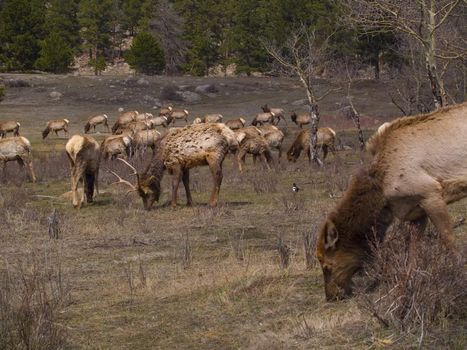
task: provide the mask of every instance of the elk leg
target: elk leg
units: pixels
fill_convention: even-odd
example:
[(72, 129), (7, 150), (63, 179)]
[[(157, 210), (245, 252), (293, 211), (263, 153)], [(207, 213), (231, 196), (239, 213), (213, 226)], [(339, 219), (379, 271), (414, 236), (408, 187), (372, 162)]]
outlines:
[(187, 200), (187, 206), (192, 206), (192, 202), (193, 203), (190, 189), (189, 184), (189, 179), (190, 175), (189, 173), (189, 169), (184, 169), (182, 172), (182, 179), (184, 186), (186, 194)]
[(446, 204), (440, 195), (433, 195), (427, 198), (426, 198), (421, 201), (420, 205), (425, 211), (432, 222), (438, 231), (441, 239), (443, 243), (450, 249), (454, 249), (454, 234), (452, 228), (451, 222), (447, 208)]
[(261, 155), (261, 158), (264, 164), (267, 168), (269, 170), (271, 170), (271, 168), (268, 162), (267, 158), (263, 152)]
[(282, 148), (280, 145), (278, 148), (279, 153), (278, 156), (278, 162), (279, 164), (282, 156)]
[(213, 177), (213, 180), (214, 184), (212, 193), (210, 198), (209, 205), (211, 207), (213, 207), (217, 205), (220, 189), (223, 177), (222, 166), (222, 161), (219, 162), (218, 159), (214, 158), (215, 159), (208, 159), (208, 163)]
[(323, 162), (324, 162), (328, 154), (328, 146), (323, 144), (322, 147), (323, 158)]
[(243, 172), (243, 168), (245, 164), (245, 160), (246, 152), (244, 149), (240, 149), (240, 150), (237, 155), (238, 167), (240, 172)]
[(26, 162), (26, 163), (28, 167), (30, 173), (31, 179), (32, 182), (35, 183), (37, 179), (34, 171), (32, 159), (31, 159)]
[(81, 206), (81, 201), (78, 197), (78, 186), (80, 179), (80, 177), (77, 170), (76, 171), (76, 167), (74, 167), (72, 171), (71, 181), (72, 201), (74, 207), (79, 209)]
[(181, 178), (182, 172), (180, 168), (177, 168), (173, 170), (172, 175), (172, 197), (171, 204), (172, 208), (175, 208), (177, 204), (177, 201), (178, 189)]

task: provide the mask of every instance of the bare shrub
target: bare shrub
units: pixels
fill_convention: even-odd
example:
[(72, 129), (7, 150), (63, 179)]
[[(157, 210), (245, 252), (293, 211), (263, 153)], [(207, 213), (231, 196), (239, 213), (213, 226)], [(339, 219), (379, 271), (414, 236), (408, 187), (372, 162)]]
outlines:
[(190, 242), (188, 233), (185, 233), (181, 235), (179, 242), (179, 250), (178, 257), (181, 265), (183, 269), (187, 269), (191, 266), (192, 262), (192, 247), (191, 242)]
[(317, 240), (317, 231), (315, 227), (313, 229), (302, 232), (302, 240), (304, 253), (305, 265), (308, 270), (316, 266), (317, 260), (315, 255)]
[(273, 193), (277, 192), (277, 186), (278, 182), (276, 174), (272, 172), (260, 172), (254, 171), (256, 172), (251, 173), (248, 178), (249, 182), (253, 187), (254, 191), (258, 194), (263, 193)]
[(279, 200), (280, 204), (283, 206), (285, 213), (290, 214), (296, 211), (298, 211), (304, 208), (304, 200), (301, 195), (296, 193), (292, 193), (292, 194), (281, 196)]
[(431, 231), (426, 235), (419, 235), (414, 228), (404, 224), (399, 224), (389, 231), (384, 242), (375, 243), (371, 248), (373, 256), (372, 263), (365, 267), (366, 275), (377, 283), (376, 289), (370, 294), (359, 291), (359, 303), (361, 307), (375, 317), (387, 327), (391, 326), (406, 334), (417, 334), (419, 345), (424, 341), (426, 334), (436, 327), (449, 324), (449, 319), (453, 320), (461, 316), (467, 308), (467, 275), (461, 260), (443, 246)]
[(284, 242), (283, 237), (281, 232), (278, 237), (277, 244), (277, 248), (279, 255), (279, 261), (281, 269), (285, 269), (289, 266), (290, 262), (290, 249)]
[(20, 262), (14, 266), (5, 263), (6, 268), (0, 271), (0, 349), (62, 349), (66, 344), (66, 329), (57, 322), (61, 310), (69, 303), (70, 289), (63, 274), (59, 258), (46, 256), (43, 261), (38, 259), (37, 254), (30, 254), (28, 260)]
[(246, 246), (245, 242), (244, 237), (245, 230), (243, 228), (241, 234), (229, 234), (229, 240), (232, 251), (235, 257), (238, 261), (242, 261), (245, 259), (246, 253)]
[(69, 162), (65, 153), (66, 152), (54, 152), (46, 155), (40, 154), (34, 158), (34, 167), (36, 175), (39, 181), (63, 180), (69, 178), (70, 169)]

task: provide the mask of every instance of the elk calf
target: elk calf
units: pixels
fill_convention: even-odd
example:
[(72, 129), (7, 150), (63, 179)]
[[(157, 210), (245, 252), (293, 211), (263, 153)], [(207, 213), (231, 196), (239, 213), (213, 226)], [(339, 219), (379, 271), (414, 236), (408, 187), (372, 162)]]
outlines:
[(7, 162), (12, 161), (16, 161), (22, 167), (27, 166), (29, 170), (32, 182), (36, 182), (36, 177), (33, 168), (33, 163), (31, 145), (28, 139), (24, 137), (19, 136), (0, 140), (0, 162), (4, 169)]
[(68, 136), (68, 132), (69, 120), (67, 119), (61, 119), (59, 120), (53, 120), (49, 121), (46, 123), (46, 127), (42, 133), (42, 138), (45, 139), (51, 131), (55, 132), (55, 133), (58, 138), (58, 131), (63, 130), (65, 134), (65, 138), (66, 137)]
[[(98, 177), (100, 161), (100, 148), (98, 143), (90, 136), (74, 135), (68, 141), (65, 147), (71, 166), (71, 188), (73, 196), (72, 203), (75, 208), (80, 208), (85, 199), (89, 203), (93, 203), (94, 188), (98, 193)], [(83, 193), (81, 198), (78, 198), (78, 187), (81, 182), (83, 185)]]
[(20, 123), (16, 121), (3, 121), (5, 122), (0, 122), (0, 139), (6, 137), (6, 136), (8, 132), (12, 132), (14, 137), (15, 136), (19, 136), (19, 133)]
[(96, 126), (100, 124), (102, 124), (107, 128), (107, 132), (110, 132), (108, 124), (108, 117), (105, 113), (101, 115), (97, 115), (92, 117), (88, 119), (87, 123), (85, 124), (84, 131), (85, 133), (89, 133), (89, 132), (92, 126), (94, 132), (96, 132)]

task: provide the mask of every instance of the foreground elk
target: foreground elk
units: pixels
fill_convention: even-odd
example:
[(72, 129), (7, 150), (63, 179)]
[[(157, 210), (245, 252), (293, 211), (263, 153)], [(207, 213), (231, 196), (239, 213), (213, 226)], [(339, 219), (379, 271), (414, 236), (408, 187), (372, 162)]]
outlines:
[[(91, 136), (73, 135), (68, 141), (65, 147), (71, 166), (71, 189), (73, 197), (72, 201), (74, 208), (80, 208), (86, 197), (87, 203), (93, 203), (94, 188), (98, 193), (98, 177), (100, 158), (100, 152), (99, 145)], [(78, 185), (83, 182), (83, 190), (82, 197), (79, 199), (78, 190)]]
[(19, 136), (0, 140), (0, 162), (3, 168), (5, 168), (6, 163), (10, 161), (16, 161), (22, 167), (27, 166), (29, 170), (32, 182), (36, 182), (36, 177), (33, 168), (33, 163), (31, 147), (29, 140), (24, 137)]
[(155, 201), (159, 200), (161, 190), (160, 185), (165, 169), (172, 175), (172, 197), (171, 206), (176, 208), (178, 187), (181, 180), (184, 184), (187, 200), (187, 205), (192, 205), (192, 199), (189, 184), (189, 169), (207, 164), (210, 168), (214, 184), (209, 203), (211, 207), (216, 205), (223, 176), (222, 171), (222, 165), (225, 157), (229, 150), (237, 146), (235, 134), (223, 124), (201, 124), (197, 125), (190, 125), (183, 128), (172, 129), (156, 143), (156, 151), (147, 169), (143, 174), (139, 174), (136, 169), (127, 163), (133, 170), (137, 178), (136, 187), (119, 177), (119, 182), (128, 185), (141, 196), (145, 209), (149, 210)]
[[(299, 132), (299, 133), (287, 153), (287, 159), (292, 162), (296, 162), (300, 155), (303, 150), (306, 153), (310, 162), (311, 162), (310, 145), (311, 131), (307, 129)], [(324, 128), (318, 128), (317, 133), (317, 148), (322, 149), (323, 155), (323, 162), (326, 158), (329, 150), (336, 156), (336, 134), (334, 130), (325, 126)]]
[(233, 130), (236, 130), (240, 129), (244, 127), (246, 122), (244, 118), (239, 118), (235, 119), (227, 120), (225, 123), (226, 126)]
[(108, 122), (108, 117), (105, 113), (101, 115), (97, 115), (90, 118), (88, 120), (84, 127), (84, 131), (85, 133), (89, 133), (91, 128), (93, 128), (93, 131), (96, 132), (96, 126), (101, 124), (105, 126), (107, 130), (107, 132), (110, 132)]
[(3, 121), (5, 122), (0, 122), (0, 139), (6, 137), (7, 132), (12, 132), (14, 137), (15, 136), (19, 136), (19, 133), (20, 123), (16, 121)]
[(100, 151), (101, 149), (101, 155), (102, 159), (106, 160), (110, 159), (113, 160), (119, 156), (121, 156), (126, 159), (130, 157), (132, 153), (132, 147), (133, 139), (128, 135), (114, 135), (106, 138), (101, 144)]
[(273, 122), (276, 126), (280, 121), (281, 119), (284, 120), (285, 124), (287, 124), (287, 121), (286, 121), (284, 109), (280, 108), (271, 108), (267, 105), (269, 104), (266, 104), (260, 108), (266, 113), (271, 112), (273, 113), (275, 118), (274, 118)]
[(311, 123), (311, 115), (308, 113), (303, 113), (297, 114), (294, 112), (292, 112), (291, 117), (292, 122), (293, 122), (302, 129), (303, 125), (306, 125)]
[(438, 110), (430, 114), (412, 117), (401, 118), (393, 122), (379, 133), (375, 133), (368, 143), (368, 149), (374, 156), (373, 160), (354, 177), (342, 200), (327, 218), (319, 234), (317, 245), (317, 256), (321, 264), (324, 276), (326, 300), (333, 300), (345, 297), (351, 294), (351, 280), (356, 271), (362, 268), (363, 262), (370, 254), (370, 247), (374, 239), (382, 240), (388, 227), (395, 218), (413, 223), (423, 233), (428, 217), (439, 233), (441, 242), (449, 248), (454, 248), (454, 234), (446, 205), (467, 197), (467, 103)]
[(138, 111), (129, 111), (120, 115), (115, 123), (112, 128), (112, 134), (116, 134), (121, 130), (125, 128), (125, 126), (134, 121), (135, 121), (138, 115)]
[(68, 135), (69, 120), (67, 119), (61, 119), (59, 120), (53, 120), (49, 121), (46, 123), (46, 127), (43, 131), (42, 134), (42, 138), (45, 139), (51, 131), (55, 132), (55, 133), (58, 138), (58, 131), (64, 130), (65, 136), (66, 138)]

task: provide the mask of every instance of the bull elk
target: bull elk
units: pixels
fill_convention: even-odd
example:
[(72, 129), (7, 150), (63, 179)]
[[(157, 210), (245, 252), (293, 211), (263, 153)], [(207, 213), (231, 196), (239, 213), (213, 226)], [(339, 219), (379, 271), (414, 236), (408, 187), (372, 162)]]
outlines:
[(101, 124), (106, 127), (108, 133), (109, 131), (110, 133), (108, 122), (108, 116), (105, 114), (101, 114), (103, 115), (98, 115), (90, 117), (84, 127), (84, 131), (85, 133), (89, 133), (91, 128), (93, 128), (93, 131), (96, 132), (96, 126)]
[(36, 182), (36, 178), (33, 167), (32, 151), (30, 141), (24, 137), (19, 136), (0, 140), (0, 162), (3, 168), (5, 168), (6, 163), (12, 161), (17, 161), (20, 167), (28, 166), (29, 171), (32, 182)]
[(467, 103), (459, 105), (452, 106), (424, 115), (401, 118), (388, 125), (380, 132), (375, 133), (368, 142), (367, 148), (374, 156), (370, 164), (362, 169), (352, 180), (344, 196), (333, 212), (329, 214), (319, 233), (316, 252), (322, 268), (324, 277), (326, 300), (333, 300), (347, 297), (352, 293), (351, 280), (356, 271), (362, 268), (364, 259), (371, 254), (370, 248), (372, 240), (384, 238), (385, 232), (395, 218), (413, 223), (422, 233), (429, 218), (439, 233), (441, 242), (449, 248), (454, 247), (454, 234), (448, 211), (446, 206), (467, 196)]
[(171, 203), (172, 207), (176, 207), (177, 201), (177, 194), (180, 181), (184, 184), (188, 206), (192, 205), (192, 199), (189, 184), (190, 169), (198, 166), (209, 165), (214, 183), (209, 203), (211, 207), (217, 204), (221, 184), (223, 176), (222, 171), (222, 165), (225, 157), (229, 150), (237, 146), (236, 138), (232, 130), (221, 124), (201, 124), (197, 125), (190, 125), (183, 128), (171, 129), (167, 134), (157, 141), (156, 151), (150, 163), (144, 173), (140, 174), (132, 165), (125, 161), (121, 160), (131, 167), (137, 180), (136, 186), (131, 184), (114, 173), (119, 179), (118, 183), (122, 183), (129, 186), (139, 194), (143, 201), (144, 209), (150, 210), (154, 202), (159, 200), (161, 190), (160, 185), (165, 169), (172, 175), (172, 196)]
[[(86, 198), (87, 203), (92, 203), (93, 201), (94, 190), (98, 191), (98, 177), (100, 161), (100, 148), (98, 143), (90, 136), (74, 135), (68, 141), (65, 146), (65, 149), (71, 165), (71, 189), (73, 197), (72, 201), (74, 208), (80, 208)], [(78, 195), (78, 187), (81, 182), (83, 185), (83, 191), (81, 199)]]
[(15, 121), (2, 121), (4, 122), (0, 122), (0, 139), (6, 137), (6, 136), (8, 132), (12, 132), (15, 137), (19, 136), (19, 129), (21, 125), (19, 122)]
[(64, 130), (65, 136), (66, 137), (68, 136), (68, 132), (69, 120), (67, 119), (61, 119), (59, 120), (51, 120), (46, 123), (46, 127), (43, 131), (42, 134), (42, 138), (45, 139), (51, 131), (55, 132), (55, 133), (58, 138), (58, 131)]
[[(310, 145), (311, 131), (307, 129), (300, 131), (295, 140), (287, 152), (287, 159), (292, 162), (296, 162), (300, 155), (303, 150), (306, 153), (310, 162), (311, 162)], [(322, 150), (323, 154), (323, 162), (326, 158), (329, 150), (336, 156), (336, 134), (334, 130), (325, 126), (324, 128), (318, 128), (317, 135), (317, 148)]]

